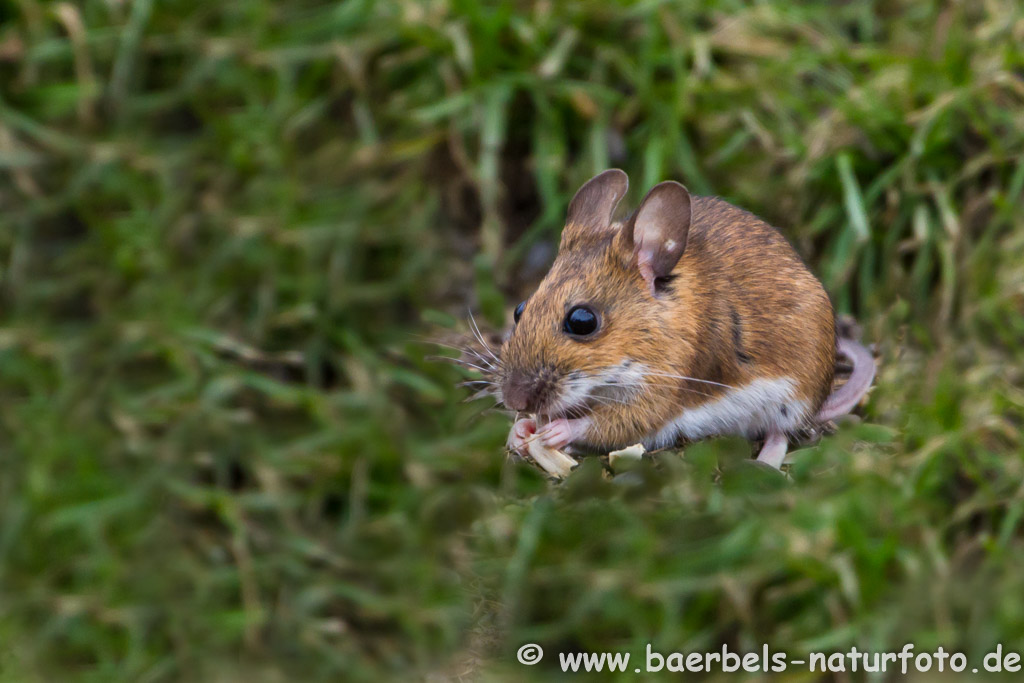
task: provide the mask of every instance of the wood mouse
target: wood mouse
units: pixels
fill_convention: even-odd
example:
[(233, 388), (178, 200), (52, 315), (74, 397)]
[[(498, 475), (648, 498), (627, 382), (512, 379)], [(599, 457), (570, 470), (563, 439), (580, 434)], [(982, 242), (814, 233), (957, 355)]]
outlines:
[[(668, 180), (653, 187), (630, 217), (615, 222), (612, 215), (629, 187), (625, 172), (614, 168), (596, 176), (582, 186), (571, 201), (556, 260), (536, 291), (514, 310), (514, 325), (493, 361), (493, 393), (508, 409), (533, 415), (516, 420), (509, 436), (509, 447), (522, 454), (533, 438), (554, 449), (605, 452), (641, 442), (649, 451), (720, 434), (765, 440), (757, 460), (778, 469), (785, 458), (790, 434), (850, 412), (869, 388), (876, 372), (872, 355), (855, 341), (837, 339), (833, 307), (821, 283), (811, 273), (785, 238), (773, 226), (717, 197), (692, 196), (683, 185)], [(854, 366), (849, 381), (830, 394), (837, 352)]]

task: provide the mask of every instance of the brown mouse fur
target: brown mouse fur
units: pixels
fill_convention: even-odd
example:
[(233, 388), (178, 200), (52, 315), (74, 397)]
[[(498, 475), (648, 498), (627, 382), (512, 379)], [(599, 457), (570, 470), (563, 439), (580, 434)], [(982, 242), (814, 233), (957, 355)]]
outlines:
[[(715, 197), (692, 196), (677, 182), (657, 185), (629, 218), (613, 223), (611, 215), (628, 186), (625, 173), (613, 169), (593, 178), (574, 197), (554, 265), (521, 310), (521, 316), (501, 348), (501, 397), (509, 408), (536, 414), (537, 420), (519, 420), (509, 441), (517, 449), (537, 431), (549, 446), (605, 451), (641, 442), (649, 448), (669, 446), (679, 440), (731, 433), (775, 442), (767, 460), (778, 467), (786, 448), (785, 434), (812, 422), (829, 396), (835, 363), (836, 339), (833, 309), (825, 290), (778, 231), (751, 214)], [(581, 304), (597, 315), (598, 330), (584, 337), (566, 333), (568, 311)]]

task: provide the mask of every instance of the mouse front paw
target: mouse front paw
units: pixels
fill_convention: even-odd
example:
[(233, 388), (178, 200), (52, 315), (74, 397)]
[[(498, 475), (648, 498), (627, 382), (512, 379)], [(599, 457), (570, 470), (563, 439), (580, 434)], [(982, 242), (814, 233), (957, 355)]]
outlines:
[(582, 438), (590, 424), (589, 419), (585, 418), (573, 419), (559, 418), (543, 426), (536, 434), (547, 447), (561, 450), (578, 440)]
[(528, 451), (528, 444), (530, 440), (534, 439), (537, 432), (537, 424), (535, 419), (531, 418), (523, 418), (515, 422), (511, 430), (507, 439), (507, 449), (521, 456), (526, 456)]

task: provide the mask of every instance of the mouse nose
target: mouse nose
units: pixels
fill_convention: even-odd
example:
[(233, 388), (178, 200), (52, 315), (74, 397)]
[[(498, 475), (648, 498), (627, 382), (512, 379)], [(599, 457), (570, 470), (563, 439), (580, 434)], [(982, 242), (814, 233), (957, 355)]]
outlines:
[(507, 378), (502, 392), (504, 404), (510, 409), (518, 411), (527, 411), (534, 398), (534, 383), (531, 378), (521, 371), (513, 371)]

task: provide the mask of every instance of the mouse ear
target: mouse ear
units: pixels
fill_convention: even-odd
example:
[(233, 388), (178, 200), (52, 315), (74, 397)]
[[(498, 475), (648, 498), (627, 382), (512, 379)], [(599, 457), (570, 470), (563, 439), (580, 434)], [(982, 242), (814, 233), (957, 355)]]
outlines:
[(634, 216), (632, 224), (632, 239), (637, 266), (653, 296), (656, 292), (656, 280), (670, 275), (685, 249), (691, 218), (691, 204), (689, 191), (678, 182), (666, 181), (655, 186), (648, 192)]
[(569, 204), (566, 225), (574, 225), (587, 230), (603, 230), (611, 224), (614, 210), (628, 189), (628, 175), (620, 169), (609, 169), (592, 178), (579, 189)]

